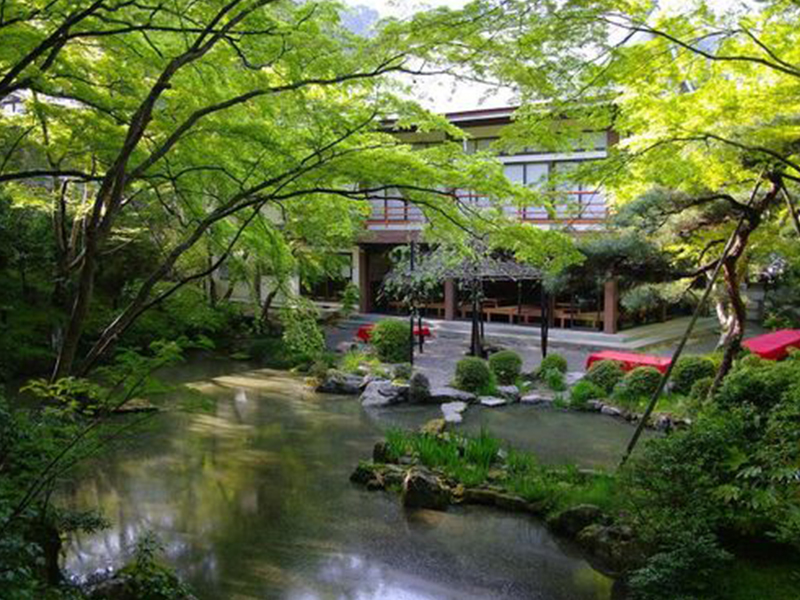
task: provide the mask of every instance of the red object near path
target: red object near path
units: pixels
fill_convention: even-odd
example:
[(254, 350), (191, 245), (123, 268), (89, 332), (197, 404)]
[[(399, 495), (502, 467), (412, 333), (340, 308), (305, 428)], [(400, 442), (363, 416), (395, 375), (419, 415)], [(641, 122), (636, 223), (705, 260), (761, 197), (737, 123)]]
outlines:
[[(376, 324), (367, 324), (359, 327), (356, 334), (356, 337), (365, 343), (369, 342), (371, 338), (371, 333)], [(423, 325), (422, 330), (422, 337), (431, 337), (431, 331), (428, 325)], [(418, 326), (414, 326), (414, 336), (420, 336), (420, 330)]]
[(654, 367), (663, 373), (667, 370), (672, 358), (632, 353), (613, 351), (602, 351), (590, 354), (587, 358), (586, 365), (587, 370), (596, 362), (604, 360), (611, 360), (620, 363), (624, 371), (630, 371), (637, 367), (646, 366)]
[(751, 352), (765, 359), (772, 360), (780, 360), (786, 357), (790, 348), (800, 348), (800, 330), (793, 330), (785, 329), (747, 339), (743, 342), (743, 346), (747, 348)]

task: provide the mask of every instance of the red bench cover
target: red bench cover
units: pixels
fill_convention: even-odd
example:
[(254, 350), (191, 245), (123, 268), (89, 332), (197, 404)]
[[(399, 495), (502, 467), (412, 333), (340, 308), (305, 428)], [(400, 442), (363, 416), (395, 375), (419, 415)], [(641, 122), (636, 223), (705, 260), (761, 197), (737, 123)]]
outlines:
[(621, 363), (623, 370), (628, 371), (641, 366), (649, 366), (654, 367), (663, 373), (666, 371), (671, 361), (671, 357), (663, 357), (625, 352), (611, 351), (603, 351), (590, 354), (586, 362), (586, 369), (590, 368), (593, 363), (604, 360), (612, 360)]
[(771, 360), (780, 360), (788, 356), (788, 348), (800, 348), (800, 330), (790, 330), (786, 329), (754, 337), (744, 341), (742, 345), (753, 353), (763, 358)]
[[(367, 324), (359, 327), (356, 334), (356, 337), (366, 343), (370, 342), (372, 330), (376, 324)], [(422, 337), (431, 337), (431, 331), (429, 326), (423, 324), (422, 331)], [(414, 326), (414, 336), (420, 336), (420, 330), (418, 326)]]

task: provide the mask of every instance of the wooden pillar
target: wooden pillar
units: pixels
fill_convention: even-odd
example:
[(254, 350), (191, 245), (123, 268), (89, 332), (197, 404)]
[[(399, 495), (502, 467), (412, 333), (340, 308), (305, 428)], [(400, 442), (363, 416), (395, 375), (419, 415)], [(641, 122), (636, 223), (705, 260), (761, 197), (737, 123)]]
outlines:
[(358, 258), (359, 262), (358, 266), (359, 290), (359, 312), (364, 313), (368, 313), (372, 311), (373, 305), (371, 293), (369, 266), (369, 255), (367, 250), (363, 248), (359, 248)]
[(454, 320), (456, 315), (457, 303), (457, 291), (454, 279), (446, 279), (444, 283), (444, 320)]
[(616, 279), (609, 279), (604, 286), (604, 301), (603, 324), (603, 332), (613, 334), (618, 332), (619, 308), (619, 294), (618, 283)]

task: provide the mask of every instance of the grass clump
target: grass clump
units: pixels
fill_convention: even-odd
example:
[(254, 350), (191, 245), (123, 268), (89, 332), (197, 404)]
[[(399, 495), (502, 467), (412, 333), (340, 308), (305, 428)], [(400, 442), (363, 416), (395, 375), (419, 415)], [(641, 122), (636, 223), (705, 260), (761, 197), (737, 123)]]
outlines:
[(569, 402), (569, 406), (574, 409), (581, 410), (587, 410), (589, 407), (589, 401), (594, 400), (598, 400), (606, 397), (606, 391), (590, 381), (581, 380), (576, 383), (570, 390)]

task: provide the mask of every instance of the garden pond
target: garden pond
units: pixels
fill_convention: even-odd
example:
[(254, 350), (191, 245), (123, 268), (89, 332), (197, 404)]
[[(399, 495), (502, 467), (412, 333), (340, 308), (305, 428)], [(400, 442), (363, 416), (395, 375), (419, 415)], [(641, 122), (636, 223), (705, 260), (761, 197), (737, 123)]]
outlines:
[[(473, 506), (453, 507), (446, 512), (403, 510), (396, 495), (367, 491), (348, 482), (349, 473), (391, 426), (414, 427), (441, 415), (437, 406), (401, 406), (372, 411), (363, 410), (355, 397), (316, 395), (299, 377), (276, 371), (235, 372), (228, 364), (186, 364), (175, 376), (195, 381), (171, 400), (195, 410), (170, 410), (156, 414), (135, 434), (109, 448), (84, 466), (59, 494), (61, 502), (74, 508), (99, 507), (111, 525), (107, 530), (69, 540), (64, 567), (75, 580), (122, 565), (129, 558), (136, 538), (149, 529), (162, 538), (166, 559), (200, 598), (379, 598), (383, 599), (472, 598), (533, 598), (545, 600), (600, 600), (613, 598), (612, 581), (592, 568), (569, 542), (554, 538), (536, 518)], [(614, 465), (633, 430), (629, 424), (605, 417), (518, 405), (495, 409), (470, 407), (460, 428), (474, 433), (482, 428), (512, 444), (535, 452), (543, 462), (568, 463), (594, 468)]]

